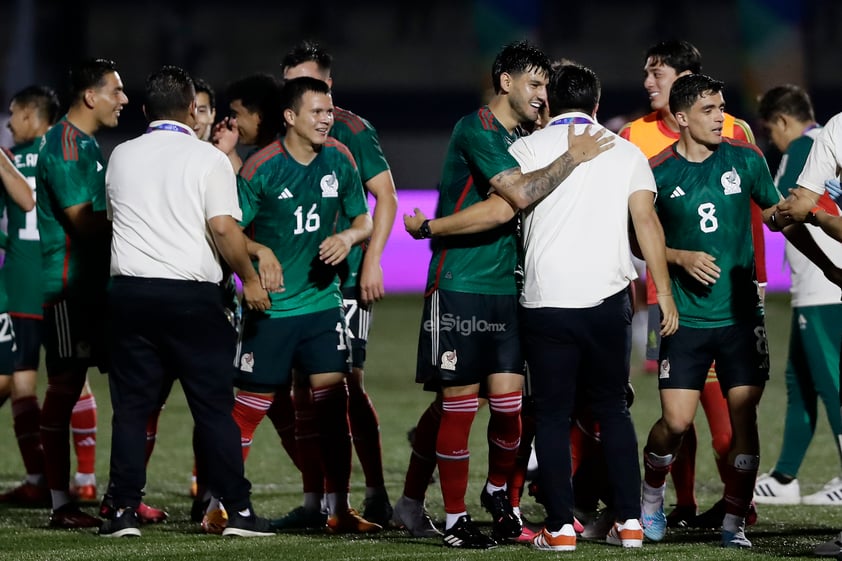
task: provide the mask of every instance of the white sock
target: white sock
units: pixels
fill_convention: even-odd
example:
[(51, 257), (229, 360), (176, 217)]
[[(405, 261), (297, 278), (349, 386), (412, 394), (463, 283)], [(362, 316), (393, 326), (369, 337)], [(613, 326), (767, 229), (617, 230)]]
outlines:
[(467, 512), (463, 512), (455, 514), (446, 513), (446, 518), (445, 527), (447, 531), (454, 526), (461, 517), (467, 515)]
[(723, 520), (722, 527), (726, 532), (736, 533), (740, 531), (744, 531), (745, 525), (745, 519), (737, 515), (731, 514), (726, 513)]
[(51, 493), (52, 505), (53, 510), (56, 510), (67, 504), (71, 502), (69, 495), (66, 491), (56, 490), (51, 489), (50, 492)]
[(642, 503), (643, 512), (648, 515), (654, 514), (663, 506), (665, 494), (666, 483), (659, 487), (655, 488), (644, 482), (643, 484)]
[(489, 494), (493, 495), (496, 492), (501, 490), (505, 491), (507, 488), (507, 484), (504, 483), (503, 486), (497, 486), (487, 481), (486, 486), (486, 490)]

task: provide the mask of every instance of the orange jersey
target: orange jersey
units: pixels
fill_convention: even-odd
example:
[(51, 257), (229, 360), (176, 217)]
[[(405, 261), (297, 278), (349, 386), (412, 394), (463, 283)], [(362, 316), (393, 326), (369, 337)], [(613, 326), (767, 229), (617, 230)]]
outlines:
[[(638, 146), (647, 158), (651, 158), (665, 149), (679, 139), (679, 133), (671, 130), (655, 111), (631, 122), (622, 127), (618, 134), (623, 138)], [(752, 231), (754, 246), (756, 275), (759, 283), (765, 284), (767, 280), (765, 260), (765, 246), (762, 217), (762, 210), (752, 201)], [(722, 133), (724, 137), (737, 139), (754, 144), (754, 136), (748, 124), (744, 121), (726, 113)], [(650, 276), (647, 275), (647, 303), (652, 304), (657, 303), (656, 290)]]

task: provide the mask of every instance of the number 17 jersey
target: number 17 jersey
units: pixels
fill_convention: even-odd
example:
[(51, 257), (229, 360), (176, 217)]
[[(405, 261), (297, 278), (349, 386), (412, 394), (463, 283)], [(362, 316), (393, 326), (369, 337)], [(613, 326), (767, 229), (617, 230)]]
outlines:
[(690, 162), (677, 153), (675, 143), (650, 160), (658, 191), (656, 208), (665, 233), (666, 246), (673, 249), (707, 252), (715, 258), (715, 263), (720, 269), (720, 276), (713, 285), (706, 286), (695, 280), (682, 268), (676, 265), (669, 266), (673, 295), (679, 312), (680, 324), (700, 328), (724, 327), (762, 315), (757, 290), (749, 203), (753, 199), (762, 210), (776, 204), (780, 199), (764, 158), (755, 146), (741, 141), (724, 138), (712, 155), (701, 162)]

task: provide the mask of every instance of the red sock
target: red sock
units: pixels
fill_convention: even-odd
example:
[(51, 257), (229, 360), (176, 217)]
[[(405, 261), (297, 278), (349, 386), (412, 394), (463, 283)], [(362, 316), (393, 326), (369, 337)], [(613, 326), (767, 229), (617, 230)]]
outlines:
[(724, 484), (726, 478), (725, 471), (727, 467), (727, 459), (731, 446), (732, 430), (727, 402), (722, 394), (721, 387), (715, 377), (715, 372), (712, 368), (708, 375), (708, 379), (700, 396), (700, 401), (709, 425), (714, 453), (721, 480)]
[(323, 493), (325, 486), (325, 477), (322, 465), (322, 457), (316, 409), (313, 400), (313, 395), (309, 387), (297, 387), (294, 392), (293, 398), (294, 406), (294, 433), (296, 452), (296, 465), (302, 474), (302, 485), (304, 493)]
[(478, 409), (478, 394), (443, 398), (443, 413), (436, 443), (436, 453), (442, 493), (446, 513), (458, 514), (466, 511), (465, 499), (469, 470), (469, 457), (468, 442), (471, 426)]
[(671, 474), (676, 494), (676, 500), (677, 506), (691, 506), (695, 508), (697, 504), (695, 493), (695, 467), (697, 444), (696, 426), (692, 423), (684, 435), (681, 446), (677, 454), (671, 470)]
[(324, 478), (324, 492), (329, 493), (348, 493), (350, 484), (351, 460), (351, 443), (350, 428), (348, 420), (348, 398), (347, 387), (344, 381), (333, 385), (312, 389), (313, 401), (316, 412), (316, 422), (318, 426), (320, 448)]
[(436, 400), (424, 411), (415, 428), (413, 440), (411, 444), (412, 450), (403, 488), (403, 495), (411, 499), (423, 501), (436, 467), (436, 442), (442, 416), (442, 408), (440, 400)]
[(295, 439), (295, 411), (291, 394), (289, 389), (285, 389), (277, 392), (275, 398), (266, 415), (272, 423), (281, 441), (282, 446), (296, 467), (300, 470), (297, 457), (297, 451)]
[(379, 419), (375, 409), (368, 395), (363, 388), (356, 384), (349, 384), (349, 419), (354, 447), (365, 477), (365, 487), (379, 488), (384, 486), (384, 481)]
[(69, 486), (70, 470), (70, 421), (74, 405), (78, 399), (85, 381), (85, 373), (71, 373), (49, 377), (41, 413), (41, 440), (44, 452), (45, 466), (45, 473), (49, 489), (67, 492)]
[(525, 485), (528, 469), (528, 465), (532, 450), (532, 443), (535, 433), (534, 407), (530, 407), (531, 400), (526, 400), (523, 404), (521, 412), (521, 438), (515, 461), (515, 467), (509, 477), (507, 486), (511, 507), (520, 507), (520, 501)]
[(77, 472), (83, 474), (95, 474), (96, 443), (97, 429), (97, 410), (95, 397), (92, 393), (79, 398), (72, 411), (71, 422), (71, 427), (77, 460)]
[(753, 491), (759, 467), (759, 456), (755, 455), (737, 454), (733, 464), (728, 464), (725, 471), (726, 477), (724, 494), (726, 514), (732, 514), (744, 518), (746, 517), (750, 503), (753, 497)]
[(157, 438), (159, 416), (164, 407), (163, 405), (162, 407), (153, 411), (147, 421), (146, 432), (146, 438), (145, 459), (147, 466), (155, 446)]
[(241, 432), (241, 441), (243, 460), (247, 459), (253, 440), (253, 436), (256, 429), (262, 420), (272, 403), (273, 399), (271, 395), (253, 393), (240, 390), (236, 394), (234, 407), (232, 415)]
[(644, 459), (644, 479), (645, 483), (654, 488), (658, 488), (664, 485), (668, 474), (670, 473), (671, 467), (674, 462), (672, 458), (654, 455), (644, 449), (643, 457)]
[(44, 473), (44, 458), (40, 435), (40, 409), (37, 396), (26, 396), (12, 401), (11, 405), (13, 418), (14, 430), (27, 475), (40, 475)]
[(503, 394), (488, 395), (490, 418), (488, 428), (489, 458), (488, 480), (493, 486), (501, 487), (507, 484), (510, 475), (514, 469), (521, 436), (521, 423), (522, 391)]

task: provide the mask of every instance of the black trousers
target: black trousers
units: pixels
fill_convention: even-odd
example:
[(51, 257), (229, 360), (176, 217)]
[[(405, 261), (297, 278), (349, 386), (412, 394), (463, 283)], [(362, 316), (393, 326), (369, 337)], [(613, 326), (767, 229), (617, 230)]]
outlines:
[(138, 507), (146, 481), (145, 460), (146, 423), (150, 415), (160, 404), (169, 379), (174, 378), (180, 381), (196, 426), (197, 455), (202, 458), (209, 490), (222, 499), (229, 510), (242, 510), (250, 506), (250, 484), (244, 474), (239, 428), (233, 419), (233, 360), (237, 336), (224, 313), (222, 288), (211, 283), (132, 277), (114, 277), (109, 294), (111, 321), (110, 343), (113, 360), (109, 380), (113, 411), (109, 493), (116, 507)]
[(542, 308), (532, 309), (522, 308), (521, 325), (525, 357), (528, 365), (536, 411), (536, 453), (540, 469), (542, 492), (546, 493), (547, 527), (555, 532), (564, 524), (573, 522), (573, 492), (571, 482), (570, 428), (575, 408), (586, 408), (599, 424), (603, 451), (607, 460), (609, 478), (613, 488), (613, 505), (618, 519), (640, 518), (640, 470), (636, 435), (626, 401), (626, 390), (629, 374), (632, 309), (628, 291), (624, 290), (608, 298), (600, 306), (580, 309)]

